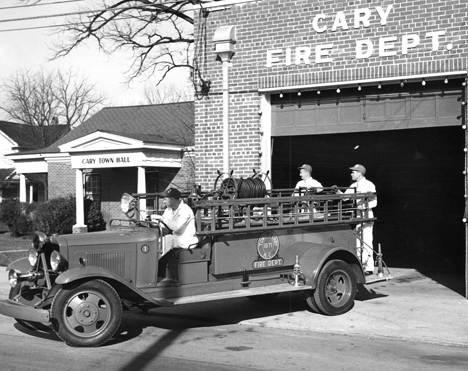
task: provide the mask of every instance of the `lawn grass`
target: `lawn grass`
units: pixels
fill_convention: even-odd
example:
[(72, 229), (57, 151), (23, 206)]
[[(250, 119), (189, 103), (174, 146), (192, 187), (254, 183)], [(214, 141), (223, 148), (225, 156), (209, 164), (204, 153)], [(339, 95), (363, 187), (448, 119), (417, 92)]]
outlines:
[[(31, 246), (31, 236), (13, 237), (9, 234), (11, 233), (2, 230), (0, 233), (0, 266), (5, 266), (17, 259), (28, 256), (28, 251)], [(14, 251), (18, 250), (18, 252)]]

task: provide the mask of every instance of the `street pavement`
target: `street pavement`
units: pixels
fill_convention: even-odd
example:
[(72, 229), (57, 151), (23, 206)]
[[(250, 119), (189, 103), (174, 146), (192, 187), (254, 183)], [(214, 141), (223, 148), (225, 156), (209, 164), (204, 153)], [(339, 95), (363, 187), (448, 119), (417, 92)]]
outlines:
[[(313, 314), (306, 310), (278, 312), (273, 315), (245, 317), (238, 321), (240, 325), (258, 326), (307, 332), (326, 333), (374, 338), (385, 338), (454, 346), (468, 347), (468, 300), (464, 298), (464, 275), (455, 275), (422, 273), (414, 269), (390, 268), (391, 280), (378, 282), (360, 287), (353, 309), (344, 315), (331, 317)], [(8, 297), (9, 287), (5, 267), (0, 267), (0, 299)]]
[[(310, 313), (303, 311), (245, 321), (241, 322), (245, 324), (287, 329), (348, 335), (355, 335), (373, 338), (389, 338), (428, 343), (468, 347), (468, 300), (464, 298), (464, 278), (461, 274), (455, 277), (445, 274), (431, 274), (425, 275), (414, 269), (398, 269), (394, 268), (389, 270), (393, 279), (386, 281), (360, 286), (354, 308), (344, 315), (331, 317), (315, 315), (311, 320)], [(456, 288), (455, 292), (452, 287)]]

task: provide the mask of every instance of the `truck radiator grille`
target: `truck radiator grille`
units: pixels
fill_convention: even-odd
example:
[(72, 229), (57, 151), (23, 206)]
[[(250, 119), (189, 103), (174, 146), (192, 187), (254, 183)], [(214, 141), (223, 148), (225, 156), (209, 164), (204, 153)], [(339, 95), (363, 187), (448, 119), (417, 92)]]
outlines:
[(90, 252), (86, 253), (86, 257), (87, 265), (98, 266), (109, 270), (123, 277), (125, 276), (125, 251), (111, 251), (109, 252)]

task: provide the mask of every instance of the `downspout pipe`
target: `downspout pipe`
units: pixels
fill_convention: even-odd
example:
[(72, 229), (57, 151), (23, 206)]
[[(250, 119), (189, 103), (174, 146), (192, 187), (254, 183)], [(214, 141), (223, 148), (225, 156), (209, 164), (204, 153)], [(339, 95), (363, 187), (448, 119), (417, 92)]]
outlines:
[(214, 32), (213, 40), (215, 47), (216, 59), (222, 63), (223, 73), (223, 89), (222, 87), (223, 95), (223, 172), (227, 175), (230, 171), (230, 146), (229, 117), (230, 106), (229, 101), (230, 100), (229, 93), (229, 69), (231, 64), (231, 60), (235, 53), (234, 46), (236, 42), (236, 26), (221, 26)]

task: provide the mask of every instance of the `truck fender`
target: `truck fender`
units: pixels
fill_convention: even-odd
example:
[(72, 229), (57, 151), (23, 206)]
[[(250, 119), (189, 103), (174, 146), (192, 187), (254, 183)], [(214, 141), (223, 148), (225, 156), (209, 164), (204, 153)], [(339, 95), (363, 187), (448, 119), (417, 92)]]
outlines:
[(18, 271), (22, 273), (32, 270), (32, 268), (27, 257), (23, 257), (16, 260), (10, 263), (6, 268), (7, 271), (14, 270)]
[(300, 268), (306, 279), (306, 283), (314, 288), (315, 288), (319, 273), (324, 265), (331, 260), (342, 260), (350, 265), (354, 272), (358, 283), (365, 283), (365, 278), (363, 270), (359, 260), (355, 254), (348, 249), (337, 246), (333, 246), (314, 243), (301, 242), (291, 245), (288, 250), (288, 254), (298, 255)]
[(106, 281), (115, 288), (118, 293), (119, 291), (118, 286), (122, 285), (126, 288), (131, 290), (145, 300), (159, 306), (173, 306), (173, 303), (162, 300), (155, 299), (150, 297), (120, 276), (110, 271), (100, 267), (92, 266), (87, 266), (83, 267), (68, 270), (60, 274), (55, 281), (56, 284), (61, 285), (66, 285), (74, 282), (83, 280), (100, 279)]

